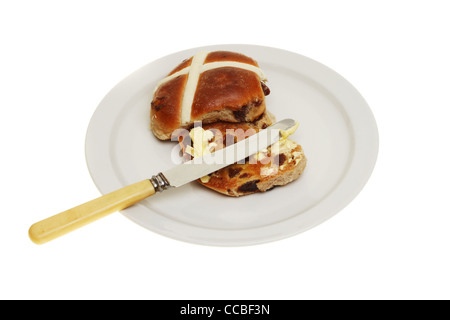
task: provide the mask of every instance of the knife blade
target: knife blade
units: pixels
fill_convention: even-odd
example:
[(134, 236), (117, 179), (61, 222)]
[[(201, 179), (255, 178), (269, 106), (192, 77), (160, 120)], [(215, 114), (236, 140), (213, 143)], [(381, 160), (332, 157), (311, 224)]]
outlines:
[[(287, 130), (295, 125), (295, 121), (291, 119), (284, 119), (249, 137), (227, 147), (194, 159), (172, 168), (155, 176), (155, 188), (167, 189), (169, 187), (178, 187), (207, 175), (246, 158), (271, 145), (280, 139), (280, 130)], [(163, 179), (163, 183), (160, 187), (158, 183)]]
[(104, 195), (100, 197), (40, 221), (32, 225), (29, 230), (29, 237), (35, 244), (42, 244), (61, 236), (114, 212), (122, 210), (156, 193), (175, 187), (179, 187), (223, 168), (244, 159), (273, 144), (280, 139), (280, 131), (290, 129), (297, 123), (291, 119), (286, 119), (276, 123), (261, 131), (227, 147), (194, 159), (155, 175), (149, 178)]

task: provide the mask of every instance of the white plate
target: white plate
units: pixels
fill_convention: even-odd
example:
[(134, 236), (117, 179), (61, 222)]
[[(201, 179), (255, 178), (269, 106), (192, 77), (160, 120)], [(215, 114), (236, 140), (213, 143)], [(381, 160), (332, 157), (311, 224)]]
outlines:
[(357, 196), (369, 178), (375, 164), (378, 150), (378, 133), (375, 120), (368, 105), (355, 88), (340, 75), (321, 64), (298, 54), (274, 48), (250, 45), (219, 45), (191, 49), (169, 55), (146, 65), (126, 78), (111, 90), (102, 101), (91, 119), (86, 138), (86, 155), (89, 171), (100, 192), (104, 194), (133, 183), (150, 177), (173, 166), (171, 159), (174, 142), (163, 142), (154, 137), (149, 127), (150, 102), (155, 84), (184, 59), (191, 56), (200, 50), (228, 50), (240, 52), (254, 58), (266, 74), (271, 92), (266, 101), (267, 108), (279, 119), (292, 118), (300, 121), (300, 127), (291, 138), (303, 146), (308, 163), (303, 175), (292, 183), (267, 192), (236, 198), (227, 197), (193, 183), (157, 194), (123, 211), (124, 215), (140, 225), (160, 234), (176, 239), (200, 244), (226, 246), (248, 245), (276, 240), (297, 234), (321, 223), (341, 210)]

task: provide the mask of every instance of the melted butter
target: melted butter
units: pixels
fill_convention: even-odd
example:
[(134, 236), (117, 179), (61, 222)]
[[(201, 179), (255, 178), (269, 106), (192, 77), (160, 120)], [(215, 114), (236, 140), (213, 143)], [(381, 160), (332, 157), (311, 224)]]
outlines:
[(210, 175), (206, 175), (206, 176), (200, 178), (201, 182), (204, 183), (208, 183), (210, 181), (211, 177)]
[[(298, 129), (299, 125), (298, 121), (295, 121), (295, 125), (287, 130), (280, 130), (280, 134), (281, 136), (280, 140), (275, 143), (271, 146), (271, 152), (273, 155), (282, 154), (288, 154), (292, 152), (297, 146), (295, 142), (287, 138), (291, 135)], [(294, 165), (297, 165), (300, 161), (301, 153), (296, 151), (292, 153), (293, 157), (289, 157), (288, 161), (279, 167), (281, 170), (285, 168), (289, 162), (290, 163), (295, 160)], [(265, 173), (266, 174), (270, 172), (261, 172), (261, 174)]]
[(278, 171), (278, 167), (276, 166), (271, 166), (267, 167), (262, 167), (260, 170), (261, 177), (262, 176), (269, 176), (277, 173)]
[[(186, 147), (186, 152), (195, 158), (197, 157), (201, 157), (206, 154), (211, 153), (211, 149), (216, 147), (218, 145), (213, 142), (209, 143), (214, 137), (214, 133), (209, 130), (204, 130), (201, 126), (195, 127), (191, 130), (189, 134), (191, 139), (193, 143), (193, 147), (189, 146)], [(208, 183), (212, 177), (208, 175), (201, 178), (202, 183)]]
[(287, 153), (296, 148), (296, 143), (293, 141), (289, 139), (283, 139), (278, 141), (271, 146), (271, 153), (277, 155), (275, 154)]
[(215, 143), (210, 145), (209, 141), (211, 141), (214, 137), (214, 133), (209, 130), (205, 130), (201, 127), (194, 127), (189, 134), (191, 139), (193, 143), (193, 147), (187, 146), (186, 150), (191, 156), (196, 157), (200, 157), (205, 154), (210, 153), (211, 145), (215, 146)]
[(291, 135), (298, 129), (299, 123), (298, 121), (295, 121), (295, 125), (287, 130), (280, 130), (281, 139), (287, 139), (287, 137)]
[(292, 150), (296, 147), (296, 143), (291, 140), (286, 138), (291, 135), (298, 129), (299, 125), (298, 121), (295, 121), (295, 125), (293, 126), (287, 130), (280, 130), (280, 134), (281, 136), (280, 140), (275, 143), (271, 146), (271, 151), (273, 154), (277, 154), (286, 153)]
[(264, 150), (259, 151), (255, 156), (256, 161), (260, 161), (264, 159), (267, 155), (268, 150), (266, 149), (262, 149)]

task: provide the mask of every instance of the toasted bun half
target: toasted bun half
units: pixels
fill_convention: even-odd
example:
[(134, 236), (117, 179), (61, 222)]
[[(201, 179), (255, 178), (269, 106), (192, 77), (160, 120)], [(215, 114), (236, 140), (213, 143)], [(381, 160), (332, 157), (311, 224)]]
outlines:
[[(283, 139), (278, 142), (243, 161), (226, 167), (198, 180), (199, 183), (208, 188), (220, 193), (230, 196), (236, 197), (269, 190), (277, 186), (281, 186), (289, 183), (297, 179), (305, 169), (307, 161), (301, 146), (295, 142), (289, 139)], [(214, 147), (211, 151), (216, 151), (233, 143), (240, 141), (255, 133), (267, 127), (275, 122), (275, 117), (266, 111), (262, 117), (254, 122), (229, 123), (225, 122), (221, 122), (204, 125), (202, 129), (206, 131), (210, 131), (214, 133), (208, 143)], [(185, 130), (183, 135), (179, 137), (179, 141), (186, 160), (192, 159), (192, 155), (186, 150), (193, 146), (189, 133)]]
[(215, 172), (211, 174), (209, 178), (198, 180), (202, 185), (220, 193), (230, 196), (237, 197), (270, 190), (277, 186), (285, 185), (299, 178), (306, 166), (307, 160), (300, 145), (291, 140), (287, 139), (285, 143), (289, 144), (289, 147), (285, 147), (280, 153), (271, 152), (270, 146), (264, 157), (258, 157), (258, 159), (249, 159), (243, 164), (234, 164)]

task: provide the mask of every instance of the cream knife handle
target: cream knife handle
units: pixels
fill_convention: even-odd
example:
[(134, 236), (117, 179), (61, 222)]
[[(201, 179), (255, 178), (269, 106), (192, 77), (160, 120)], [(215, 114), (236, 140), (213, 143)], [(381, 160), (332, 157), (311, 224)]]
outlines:
[(83, 204), (45, 219), (32, 225), (29, 230), (29, 236), (32, 241), (37, 244), (42, 244), (90, 223), (109, 214), (126, 208), (156, 193), (155, 188), (150, 180), (144, 180), (107, 194)]

